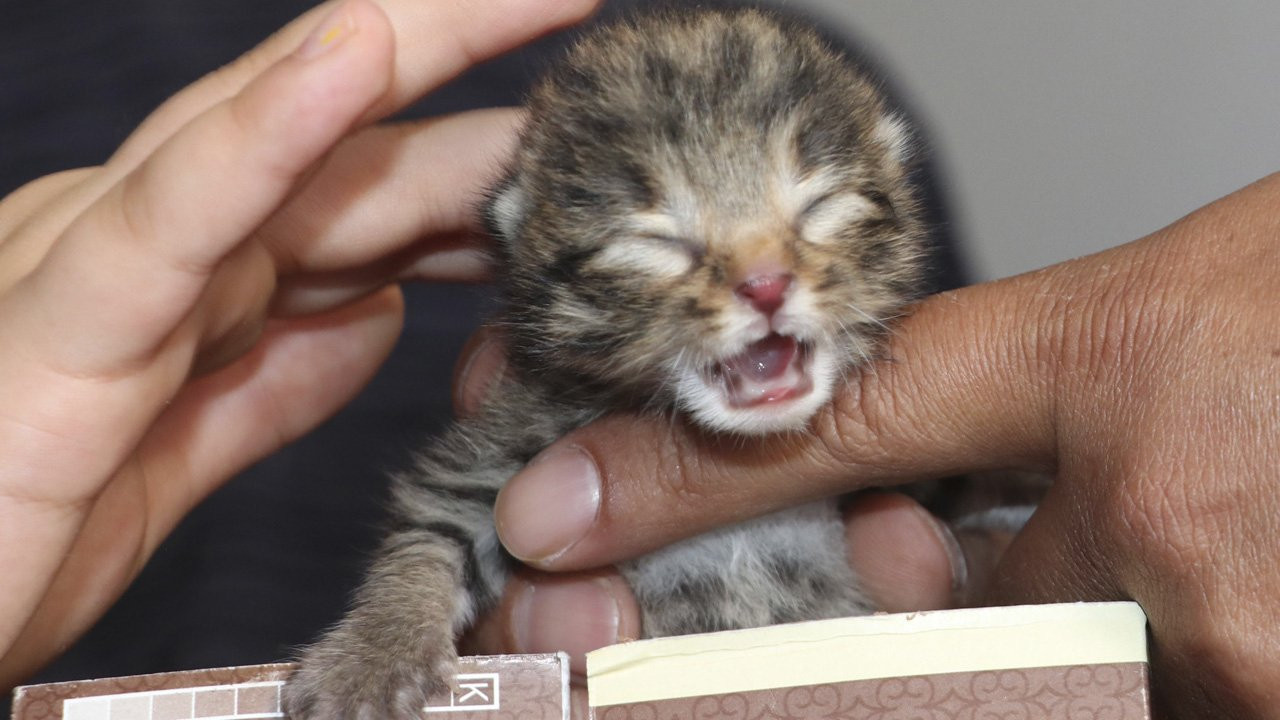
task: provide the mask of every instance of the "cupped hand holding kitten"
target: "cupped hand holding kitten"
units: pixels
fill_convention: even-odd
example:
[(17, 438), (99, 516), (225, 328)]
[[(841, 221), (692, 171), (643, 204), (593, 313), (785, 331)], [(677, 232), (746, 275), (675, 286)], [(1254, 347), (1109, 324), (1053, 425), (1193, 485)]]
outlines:
[[(922, 302), (894, 333), (884, 360), (859, 373), (816, 420), (812, 432), (728, 446), (664, 421), (617, 415), (572, 433), (551, 447), (504, 489), (497, 505), (497, 524), (507, 549), (536, 568), (554, 571), (601, 567), (719, 525), (849, 490), (980, 470), (1014, 468), (1053, 472), (1058, 479), (1043, 504), (990, 572), (971, 573), (970, 601), (994, 603), (1135, 599), (1151, 618), (1154, 697), (1167, 718), (1280, 718), (1280, 637), (1274, 603), (1280, 589), (1280, 398), (1280, 174), (1225, 197), (1145, 239), (1025, 275), (939, 295)], [(615, 577), (552, 580), (589, 610), (585, 623), (622, 607), (623, 626), (632, 621)], [(952, 572), (927, 523), (915, 523), (914, 540), (901, 546), (935, 587), (947, 585)], [(537, 523), (537, 507), (579, 507), (571, 522)], [(525, 620), (530, 605), (509, 601), (508, 622)], [(619, 606), (591, 600), (594, 586), (623, 599)], [(491, 634), (518, 638), (520, 630), (490, 630)]]
[(479, 278), (482, 264), (462, 240), (474, 230), (473, 204), (513, 141), (519, 118), (515, 110), (486, 111), (413, 124), (371, 126), (476, 62), (586, 15), (593, 0), (502, 0), (477, 4), (350, 0), (313, 9), (234, 63), (182, 90), (147, 119), (103, 166), (55, 174), (30, 183), (0, 203), (0, 575), (0, 687), (9, 687), (67, 646), (115, 600), (182, 515), (232, 474), (314, 427), (354, 395), (390, 351), (403, 319), (396, 280)]
[[(906, 495), (886, 492), (857, 496), (844, 513), (850, 563), (876, 607), (892, 612), (937, 609), (966, 604), (972, 586), (978, 586), (1011, 538), (990, 529), (953, 530)], [(587, 651), (640, 635), (640, 612), (622, 577), (610, 568), (586, 573), (546, 573), (530, 569), (523, 570), (507, 588), (500, 610), (477, 625), (464, 645), (473, 653), (568, 651), (575, 673), (584, 673), (583, 658)], [(476, 414), (488, 393), (506, 368), (505, 344), (500, 334), (490, 327), (479, 330), (460, 356), (455, 375), (454, 408), (459, 417)], [(519, 532), (538, 533), (527, 526), (544, 518), (562, 519), (563, 497), (544, 505), (545, 499), (516, 500), (505, 524)]]

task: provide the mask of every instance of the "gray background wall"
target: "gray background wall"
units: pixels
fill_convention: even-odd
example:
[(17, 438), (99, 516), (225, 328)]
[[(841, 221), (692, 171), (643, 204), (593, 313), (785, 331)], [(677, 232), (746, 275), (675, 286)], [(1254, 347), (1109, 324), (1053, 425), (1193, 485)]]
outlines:
[(869, 47), (930, 132), (957, 228), (979, 279), (1001, 277), (1101, 249), (1145, 235), (1212, 200), (1280, 168), (1280, 3), (1275, 0), (1071, 0), (782, 0), (817, 13), (847, 29)]

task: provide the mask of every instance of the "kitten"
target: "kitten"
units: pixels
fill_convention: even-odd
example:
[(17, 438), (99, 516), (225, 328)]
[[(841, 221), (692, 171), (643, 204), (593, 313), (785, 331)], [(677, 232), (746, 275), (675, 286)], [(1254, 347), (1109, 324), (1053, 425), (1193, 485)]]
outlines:
[[(585, 38), (531, 94), (528, 126), (507, 177), (491, 194), (486, 216), (498, 243), (506, 309), (498, 320), (510, 342), (510, 373), (478, 416), (458, 421), (395, 482), (391, 528), (348, 616), (306, 653), (284, 696), (294, 719), (416, 717), (427, 693), (439, 689), (455, 657), (455, 637), (501, 594), (512, 562), (498, 544), (490, 513), (499, 488), (530, 459), (563, 434), (608, 412), (627, 408), (679, 414), (708, 432), (741, 436), (804, 431), (809, 420), (831, 397), (847, 371), (873, 356), (889, 320), (901, 314), (922, 283), (923, 233), (917, 203), (906, 177), (907, 134), (870, 79), (806, 28), (755, 10), (670, 12), (608, 27)], [(871, 612), (847, 564), (839, 512), (834, 501), (811, 504), (701, 536), (621, 566), (641, 605), (645, 636), (698, 632)]]

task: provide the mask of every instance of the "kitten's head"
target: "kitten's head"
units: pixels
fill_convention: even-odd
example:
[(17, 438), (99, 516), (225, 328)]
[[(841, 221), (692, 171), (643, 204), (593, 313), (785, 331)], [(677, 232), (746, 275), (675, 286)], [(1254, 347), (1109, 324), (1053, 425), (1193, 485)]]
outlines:
[(591, 34), (532, 94), (528, 125), (510, 175), (492, 196), (487, 216), (501, 248), (514, 362), (564, 388), (681, 409), (709, 429), (754, 433), (800, 428), (829, 399), (843, 371), (870, 356), (888, 318), (898, 315), (921, 283), (921, 225), (904, 169), (905, 132), (868, 78), (809, 31), (756, 11), (663, 14)]

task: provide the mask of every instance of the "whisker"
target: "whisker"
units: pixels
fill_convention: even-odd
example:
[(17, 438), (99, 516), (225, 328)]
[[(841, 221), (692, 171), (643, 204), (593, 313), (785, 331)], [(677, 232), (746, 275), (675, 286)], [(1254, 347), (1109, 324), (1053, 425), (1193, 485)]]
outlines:
[(854, 303), (847, 303), (845, 307), (859, 314), (869, 322), (884, 330), (890, 330), (888, 324), (884, 321), (876, 318), (863, 310)]

